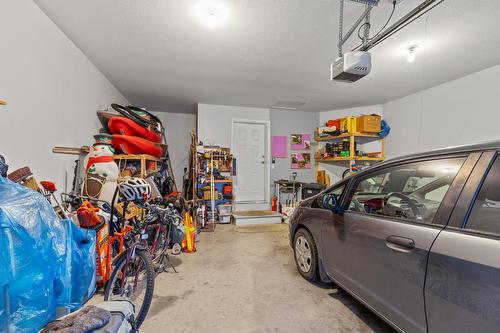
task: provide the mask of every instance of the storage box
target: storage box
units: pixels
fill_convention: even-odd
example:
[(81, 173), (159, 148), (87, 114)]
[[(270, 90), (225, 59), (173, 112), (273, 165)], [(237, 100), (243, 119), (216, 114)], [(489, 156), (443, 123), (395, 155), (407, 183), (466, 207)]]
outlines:
[[(203, 199), (206, 200), (211, 200), (212, 198), (211, 196), (212, 192), (209, 190), (207, 190), (203, 192)], [(217, 189), (214, 189), (213, 194), (214, 196), (214, 200), (217, 200), (218, 198), (218, 193)]]
[(230, 204), (220, 204), (222, 205), (218, 205), (217, 207), (219, 215), (231, 215), (232, 209), (232, 205)]
[(231, 215), (219, 215), (219, 223), (224, 224), (231, 223)]
[(381, 116), (374, 114), (370, 115), (366, 115), (360, 116), (356, 118), (356, 131), (362, 133), (379, 133), (381, 130)]
[(340, 122), (340, 132), (343, 133), (351, 133), (356, 132), (356, 117), (351, 117), (346, 117), (341, 119)]

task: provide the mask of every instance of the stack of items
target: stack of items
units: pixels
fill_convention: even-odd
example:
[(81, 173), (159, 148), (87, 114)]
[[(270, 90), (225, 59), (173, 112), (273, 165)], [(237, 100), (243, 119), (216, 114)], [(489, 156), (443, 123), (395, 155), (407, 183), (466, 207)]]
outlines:
[(233, 172), (233, 159), (229, 148), (201, 146), (197, 146), (196, 150), (197, 154), (196, 172), (197, 194), (197, 199), (200, 204), (197, 213), (197, 221), (198, 227), (203, 231), (213, 231), (215, 227), (215, 223), (230, 223), (231, 208), (233, 196), (232, 178)]
[(318, 134), (319, 138), (325, 138), (338, 136), (349, 133), (358, 133), (377, 134), (381, 132), (382, 128), (386, 126), (385, 122), (382, 120), (380, 115), (372, 114), (371, 115), (351, 116), (333, 120), (328, 120), (324, 127), (318, 127)]
[(162, 157), (163, 151), (160, 144), (163, 133), (163, 128), (159, 119), (152, 114), (142, 109), (136, 107), (130, 106), (125, 107), (117, 104), (112, 104), (112, 108), (120, 115), (110, 116), (106, 124), (109, 133), (113, 135), (113, 146), (118, 153), (133, 155), (136, 154), (145, 154), (157, 157)]
[(224, 223), (224, 224), (232, 222), (231, 221), (232, 205), (230, 204), (221, 204), (217, 206), (218, 215), (218, 219), (219, 223)]
[(91, 231), (87, 232), (79, 228), (69, 219), (59, 219), (49, 201), (38, 192), (42, 192), (28, 168), (20, 169), (25, 171), (14, 171), (11, 175), (18, 183), (6, 178), (8, 167), (3, 157), (0, 156), (0, 229), (0, 332), (36, 332), (60, 313), (66, 313), (77, 309), (91, 297), (95, 291), (95, 233)]

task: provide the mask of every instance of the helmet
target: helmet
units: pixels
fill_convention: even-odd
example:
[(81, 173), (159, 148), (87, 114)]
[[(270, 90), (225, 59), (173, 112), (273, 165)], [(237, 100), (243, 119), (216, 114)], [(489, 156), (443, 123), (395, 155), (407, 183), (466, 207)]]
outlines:
[(144, 179), (135, 177), (126, 177), (124, 181), (118, 185), (119, 193), (128, 201), (141, 201), (147, 199), (151, 197), (151, 187)]

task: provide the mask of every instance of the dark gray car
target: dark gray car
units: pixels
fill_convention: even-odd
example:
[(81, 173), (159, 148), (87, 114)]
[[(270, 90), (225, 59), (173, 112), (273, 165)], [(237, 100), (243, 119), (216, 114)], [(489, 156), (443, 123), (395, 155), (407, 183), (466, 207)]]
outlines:
[(500, 332), (500, 170), (500, 141), (476, 145), (465, 146), (408, 156), (388, 161), (343, 180), (316, 196), (302, 202), (290, 219), (290, 241), (294, 250), (296, 265), (301, 275), (309, 281), (333, 281), (358, 299), (396, 329), (403, 332)]

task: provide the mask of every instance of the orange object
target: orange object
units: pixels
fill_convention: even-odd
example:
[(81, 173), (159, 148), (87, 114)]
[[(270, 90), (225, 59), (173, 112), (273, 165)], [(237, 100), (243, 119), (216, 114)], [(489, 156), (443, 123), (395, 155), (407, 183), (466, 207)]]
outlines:
[(133, 227), (129, 226), (122, 228), (120, 233), (116, 233), (112, 236), (109, 235), (109, 230), (108, 223), (105, 223), (103, 227), (97, 232), (96, 249), (96, 282), (98, 286), (105, 286), (109, 279), (112, 272), (113, 252), (113, 248), (112, 244), (117, 240), (119, 245), (116, 255), (119, 255), (124, 249), (124, 237), (133, 231)]
[(340, 128), (340, 119), (337, 119), (333, 120), (328, 120), (326, 124), (328, 128), (329, 127), (336, 127), (337, 130), (341, 129)]
[(111, 245), (109, 242), (109, 231), (108, 225), (106, 222), (101, 229), (97, 231), (96, 238), (96, 283), (99, 285), (104, 285), (109, 279), (112, 270), (111, 265)]
[(176, 197), (177, 197), (182, 194), (181, 193), (180, 191), (174, 191), (170, 193), (170, 195), (169, 193), (167, 197), (171, 198)]
[(40, 183), (44, 189), (48, 192), (52, 193), (57, 191), (57, 189), (55, 183), (48, 181), (41, 181)]
[[(112, 271), (113, 254), (119, 255), (124, 249), (124, 236), (133, 231), (133, 227), (129, 226), (121, 228), (120, 232), (111, 236), (109, 233), (109, 227), (108, 222), (101, 218), (97, 213), (100, 209), (95, 207), (88, 201), (84, 201), (81, 206), (77, 209), (77, 216), (80, 226), (84, 228), (92, 228), (96, 230), (96, 282), (98, 286), (104, 286), (109, 279)], [(114, 247), (112, 246), (115, 241), (118, 242), (117, 252), (113, 251)]]
[(101, 221), (99, 217), (96, 213), (101, 209), (95, 208), (90, 202), (86, 200), (82, 204), (77, 210), (77, 216), (79, 223), (80, 227), (85, 228), (92, 228), (98, 225)]
[(185, 236), (181, 244), (182, 248), (184, 252), (192, 253), (196, 251), (195, 242), (195, 228), (193, 225), (193, 220), (189, 212), (188, 211), (185, 215), (185, 221), (184, 219), (185, 229)]

